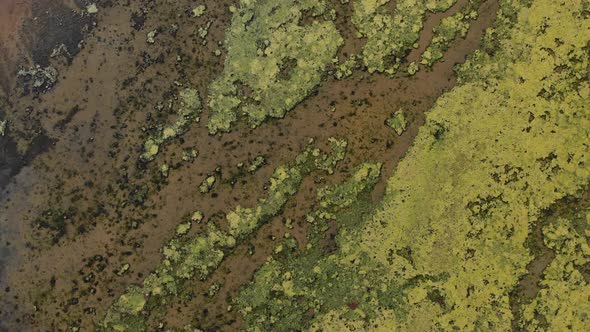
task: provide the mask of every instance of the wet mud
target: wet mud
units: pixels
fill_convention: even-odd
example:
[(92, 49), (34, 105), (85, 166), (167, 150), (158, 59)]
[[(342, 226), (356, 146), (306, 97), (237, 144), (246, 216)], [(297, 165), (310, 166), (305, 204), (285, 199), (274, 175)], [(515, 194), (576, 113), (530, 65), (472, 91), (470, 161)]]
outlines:
[[(208, 1), (206, 14), (195, 19), (186, 13), (196, 4), (191, 1), (151, 1), (121, 2), (97, 1), (99, 11), (91, 16), (84, 12), (88, 3), (47, 1), (42, 13), (27, 1), (0, 2), (10, 10), (9, 21), (3, 20), (12, 32), (0, 34), (10, 49), (0, 49), (0, 77), (6, 78), (2, 91), (7, 104), (1, 111), (11, 114), (7, 136), (0, 138), (0, 228), (1, 294), (0, 330), (59, 331), (75, 326), (90, 331), (128, 284), (140, 283), (161, 260), (160, 247), (173, 236), (178, 222), (196, 210), (203, 211), (206, 221), (224, 223), (222, 216), (237, 205), (252, 207), (265, 195), (264, 189), (275, 167), (288, 163), (304, 148), (308, 138), (314, 138), (321, 147), (330, 136), (348, 139), (348, 152), (333, 176), (312, 173), (282, 212), (230, 255), (206, 282), (191, 281), (188, 286), (195, 296), (177, 299), (152, 318), (150, 326), (180, 327), (187, 322), (211, 331), (237, 331), (242, 323), (238, 313), (228, 310), (232, 298), (262, 264), (286, 232), (290, 232), (303, 248), (309, 228), (304, 216), (313, 209), (317, 188), (343, 181), (353, 168), (365, 160), (384, 163), (381, 180), (370, 195), (376, 204), (384, 195), (385, 183), (409, 147), (437, 98), (456, 84), (453, 68), (478, 47), (481, 37), (496, 15), (497, 1), (485, 1), (466, 38), (455, 41), (442, 62), (413, 76), (399, 75), (392, 77), (358, 71), (345, 81), (327, 77), (314, 93), (281, 119), (269, 120), (255, 130), (239, 124), (232, 132), (211, 137), (206, 128), (208, 112), (182, 138), (174, 140), (148, 165), (137, 163), (143, 142), (158, 118), (166, 117), (154, 107), (167, 101), (182, 85), (197, 88), (207, 104), (207, 86), (222, 70), (224, 55), (215, 55), (230, 19), (230, 1)], [(59, 71), (59, 80), (47, 93), (21, 95), (15, 73), (18, 67), (51, 64)], [(351, 5), (333, 1), (341, 16), (335, 21), (346, 41), (339, 55), (342, 59), (361, 50), (364, 41), (356, 38), (349, 19)], [(416, 60), (432, 36), (432, 27), (467, 3), (460, 0), (450, 11), (428, 16), (418, 47), (409, 54), (408, 61)], [(238, 163), (250, 161), (261, 154), (268, 162), (253, 174), (245, 174), (232, 182)], [(400, 108), (407, 112), (408, 128), (399, 137), (384, 122)], [(209, 193), (199, 194), (198, 185), (218, 168), (218, 181)], [(194, 31), (212, 21), (205, 46)], [(182, 161), (182, 152), (193, 147), (200, 152), (193, 162)], [(164, 162), (171, 167), (169, 177), (161, 178), (158, 170)], [(222, 286), (215, 297), (203, 295), (216, 282)], [(63, 44), (66, 51), (64, 56), (51, 57), (53, 50)], [(158, 30), (154, 44), (145, 42), (148, 31)], [(128, 272), (117, 274), (123, 264), (131, 264)], [(189, 232), (196, 235), (204, 229), (199, 225)], [(293, 220), (293, 230), (284, 226), (287, 219)], [(57, 29), (57, 35), (43, 36), (48, 30)]]

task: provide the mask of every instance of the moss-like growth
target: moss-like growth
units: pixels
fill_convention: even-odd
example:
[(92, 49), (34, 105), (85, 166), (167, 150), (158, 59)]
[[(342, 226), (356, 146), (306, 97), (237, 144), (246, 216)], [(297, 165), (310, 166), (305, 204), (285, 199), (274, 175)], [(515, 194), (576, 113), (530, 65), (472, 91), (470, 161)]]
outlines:
[(369, 72), (384, 72), (392, 74), (398, 70), (405, 57), (418, 41), (423, 25), (423, 21), (427, 12), (445, 11), (454, 4), (457, 0), (400, 0), (396, 2), (396, 7), (392, 15), (388, 10), (386, 5), (391, 0), (354, 0), (354, 11), (352, 21), (357, 28), (359, 37), (368, 38), (362, 53), (364, 63), (367, 67)]
[(338, 64), (338, 58), (334, 59), (334, 63), (336, 67), (334, 73), (334, 77), (339, 80), (344, 79), (351, 76), (354, 70), (360, 68), (360, 61), (359, 57), (353, 54), (347, 59), (342, 63)]
[[(327, 9), (324, 1), (301, 1), (289, 0), (283, 1), (258, 0), (254, 1), (241, 1), (238, 7), (232, 7), (233, 15), (230, 27), (226, 33), (225, 46), (227, 50), (224, 71), (209, 87), (211, 113), (208, 124), (209, 132), (228, 131), (239, 116), (245, 116), (250, 126), (257, 126), (268, 117), (280, 118), (308, 95), (320, 83), (322, 74), (343, 42), (333, 22), (326, 19)], [(304, 13), (311, 15), (313, 23), (302, 25)]]
[(152, 161), (159, 152), (161, 145), (185, 133), (194, 121), (198, 122), (202, 107), (198, 91), (194, 89), (184, 89), (179, 94), (179, 105), (177, 111), (177, 119), (173, 124), (165, 126), (159, 126), (154, 134), (148, 138), (144, 144), (144, 151), (140, 158), (144, 162)]
[(54, 67), (50, 66), (43, 68), (38, 65), (27, 69), (22, 69), (17, 72), (18, 83), (25, 95), (31, 92), (37, 93), (37, 94), (46, 92), (52, 88), (57, 82), (59, 78), (59, 72)]
[(319, 203), (319, 207), (311, 213), (306, 218), (308, 222), (316, 222), (320, 220), (335, 219), (337, 214), (341, 210), (350, 207), (358, 198), (360, 194), (372, 188), (376, 183), (380, 176), (381, 164), (379, 163), (375, 164), (363, 163), (354, 170), (352, 176), (345, 183), (319, 189), (317, 195), (317, 199)]
[[(590, 295), (590, 274), (588, 270), (590, 263), (590, 247), (588, 243), (590, 236), (590, 211), (584, 211), (580, 215), (569, 218), (561, 218), (555, 223), (550, 224), (543, 228), (545, 245), (557, 255), (545, 270), (540, 291), (530, 304), (524, 306), (522, 312), (522, 319), (518, 322), (523, 331), (537, 331), (541, 330), (554, 331), (584, 331), (588, 325), (590, 318), (590, 303), (588, 299)], [(578, 222), (574, 221), (574, 217), (580, 220)]]
[(2, 137), (4, 136), (6, 132), (7, 124), (8, 121), (6, 119), (1, 121), (0, 122), (0, 137)]
[(192, 16), (197, 18), (202, 16), (205, 12), (207, 8), (206, 5), (198, 5), (197, 7), (193, 8), (190, 12), (190, 13)]
[(261, 155), (262, 156), (257, 156), (250, 164), (248, 168), (248, 172), (250, 173), (254, 173), (266, 163), (266, 157)]
[(394, 131), (398, 136), (403, 134), (403, 133), (406, 129), (407, 125), (407, 121), (404, 114), (403, 110), (399, 110), (393, 114), (393, 116), (386, 120), (385, 124), (389, 127), (394, 130)]
[[(245, 287), (235, 301), (237, 307), (244, 316), (246, 322), (245, 331), (289, 331), (295, 326), (299, 329), (304, 329), (310, 325), (309, 311), (319, 314), (337, 308), (362, 301), (366, 298), (365, 289), (356, 285), (371, 285), (370, 278), (360, 271), (361, 265), (350, 269), (340, 262), (339, 256), (324, 253), (320, 247), (321, 237), (313, 237), (305, 250), (294, 255), (297, 245), (289, 245), (291, 237), (287, 236), (284, 244), (277, 246), (274, 252), (274, 258), (269, 260), (256, 274), (253, 282)], [(359, 197), (373, 188), (379, 176), (381, 165), (365, 163), (357, 167), (350, 178), (340, 184), (324, 188), (318, 191), (319, 208), (313, 211), (308, 217), (316, 221), (328, 219), (335, 219), (341, 228), (350, 231), (358, 227), (356, 216), (342, 213), (348, 208), (359, 203)]]
[(449, 17), (443, 19), (440, 24), (433, 28), (433, 36), (430, 44), (422, 55), (420, 63), (429, 67), (443, 58), (444, 54), (456, 38), (463, 38), (467, 35), (471, 22), (476, 19), (478, 15), (477, 11), (481, 3), (481, 0), (470, 0), (468, 5), (461, 11)]
[[(393, 303), (377, 297), (371, 308), (380, 308), (383, 318), (389, 312), (395, 313), (384, 321), (393, 326), (393, 330), (511, 330), (513, 315), (509, 297), (533, 257), (525, 244), (531, 228), (543, 215), (543, 211), (565, 196), (577, 196), (579, 190), (586, 187), (590, 178), (587, 128), (590, 124), (589, 98), (583, 91), (587, 85), (587, 69), (590, 62), (587, 46), (590, 36), (590, 23), (581, 17), (581, 1), (565, 3), (548, 0), (536, 0), (528, 7), (529, 1), (502, 2), (502, 12), (517, 6), (517, 24), (512, 26), (507, 38), (500, 40), (494, 54), (478, 53), (460, 71), (463, 83), (439, 99), (420, 131), (413, 146), (399, 165), (389, 183), (382, 207), (365, 226), (360, 237), (352, 237), (348, 245), (355, 255), (365, 255), (386, 269), (385, 273), (369, 269), (367, 275), (382, 273), (382, 280), (398, 290), (404, 290), (400, 301)], [(535, 302), (525, 309), (524, 324), (535, 330), (547, 328), (543, 320), (555, 331), (588, 324), (585, 288), (575, 282), (577, 273), (567, 267), (566, 261), (573, 256), (564, 257), (553, 263), (544, 283), (548, 289), (542, 290)], [(374, 316), (360, 319), (343, 319), (347, 322), (369, 327)], [(318, 320), (318, 326), (331, 326), (334, 315), (327, 314)], [(546, 241), (557, 233), (574, 233), (571, 229), (545, 230)], [(563, 281), (563, 272), (572, 274), (573, 280)], [(573, 303), (557, 309), (562, 300)], [(575, 255), (585, 255), (585, 249), (578, 248)]]
[[(439, 99), (420, 131), (414, 144), (389, 181), (385, 198), (378, 210), (355, 230), (338, 227), (337, 250), (326, 258), (312, 241), (305, 251), (284, 259), (272, 259), (258, 271), (253, 282), (244, 289), (236, 302), (249, 330), (290, 330), (293, 326), (320, 331), (384, 330), (419, 331), (446, 330), (473, 331), (483, 330), (508, 331), (516, 325), (519, 330), (584, 330), (589, 323), (588, 288), (588, 225), (565, 218), (543, 228), (545, 243), (556, 255), (545, 271), (541, 289), (533, 301), (521, 308), (522, 321), (514, 322), (510, 296), (533, 258), (526, 244), (531, 228), (543, 218), (544, 211), (564, 197), (576, 197), (590, 182), (590, 155), (587, 129), (590, 125), (588, 82), (590, 23), (584, 16), (584, 6), (580, 0), (566, 3), (547, 0), (501, 2), (500, 23), (488, 33), (495, 36), (509, 25), (510, 33), (503, 33), (493, 54), (478, 52), (459, 71), (462, 83)], [(516, 24), (502, 15), (513, 11), (518, 13)]]
[(200, 185), (199, 187), (199, 191), (202, 193), (207, 193), (211, 191), (213, 187), (217, 180), (217, 178), (213, 175), (206, 177)]
[[(246, 238), (282, 210), (288, 199), (296, 193), (304, 177), (316, 169), (331, 170), (344, 156), (345, 142), (331, 139), (334, 152), (326, 154), (311, 146), (299, 155), (291, 166), (279, 166), (273, 174), (267, 198), (261, 200), (258, 206), (251, 208), (237, 207), (226, 216), (230, 231), (224, 232), (211, 223), (205, 234), (193, 237), (184, 236), (173, 238), (163, 249), (164, 261), (144, 281), (142, 287), (134, 286), (129, 288), (109, 310), (99, 327), (105, 330), (121, 328), (125, 331), (144, 331), (145, 327), (139, 323), (145, 320), (144, 314), (150, 314), (147, 303), (164, 304), (169, 297), (178, 295), (184, 282), (195, 277), (204, 280), (215, 270), (227, 254), (231, 252), (238, 242)], [(197, 223), (202, 218), (202, 214), (192, 214)], [(126, 304), (131, 301), (136, 305), (131, 310)]]

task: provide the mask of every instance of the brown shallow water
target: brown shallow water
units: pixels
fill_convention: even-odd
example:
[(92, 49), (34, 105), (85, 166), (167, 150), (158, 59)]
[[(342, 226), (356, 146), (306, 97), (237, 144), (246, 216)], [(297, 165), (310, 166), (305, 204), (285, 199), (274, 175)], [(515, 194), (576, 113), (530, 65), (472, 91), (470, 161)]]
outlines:
[[(308, 229), (303, 218), (312, 207), (316, 188), (343, 180), (353, 167), (364, 161), (384, 162), (383, 177), (371, 196), (377, 203), (384, 193), (386, 180), (411, 144), (428, 110), (440, 95), (455, 85), (453, 67), (478, 47), (484, 29), (492, 23), (498, 2), (487, 0), (466, 38), (456, 41), (445, 56), (445, 61), (412, 77), (401, 76), (395, 78), (358, 71), (346, 81), (327, 78), (315, 93), (280, 120), (271, 120), (254, 130), (241, 126), (219, 137), (207, 134), (207, 111), (182, 139), (171, 143), (145, 171), (136, 163), (154, 105), (165, 101), (176, 81), (196, 87), (205, 97), (207, 84), (222, 70), (223, 57), (214, 56), (230, 18), (228, 8), (232, 1), (207, 1), (207, 15), (192, 19), (183, 13), (195, 3), (190, 1), (138, 2), (97, 1), (99, 12), (92, 16), (83, 13), (83, 2), (0, 0), (1, 41), (0, 76), (3, 80), (2, 98), (8, 102), (2, 111), (12, 113), (8, 136), (0, 139), (0, 165), (8, 169), (3, 184), (0, 177), (1, 295), (0, 331), (62, 331), (74, 325), (89, 331), (128, 284), (141, 282), (160, 260), (160, 248), (172, 235), (181, 218), (199, 208), (210, 219), (229, 211), (237, 205), (252, 206), (265, 195), (263, 189), (274, 168), (293, 159), (311, 136), (321, 145), (331, 136), (348, 138), (350, 149), (334, 175), (321, 180), (319, 173), (306, 180), (297, 195), (289, 201), (282, 215), (261, 228), (253, 238), (237, 248), (206, 283), (191, 283), (196, 295), (192, 300), (171, 303), (163, 320), (170, 327), (193, 321), (198, 326), (213, 330), (232, 331), (240, 328), (239, 314), (227, 311), (228, 301), (273, 251), (276, 239), (289, 230), (303, 246)], [(45, 61), (59, 69), (59, 81), (48, 93), (22, 95), (16, 88), (15, 73), (18, 67)], [(333, 2), (343, 16), (336, 21), (347, 42), (340, 56), (358, 52), (364, 42), (354, 38), (354, 29), (346, 22), (351, 9), (337, 1)], [(228, 182), (238, 163), (264, 154), (268, 163), (254, 174), (243, 177), (233, 187)], [(35, 221), (49, 209), (73, 212), (64, 214), (64, 233), (57, 238), (54, 231), (40, 228)], [(383, 122), (400, 107), (408, 111), (410, 123), (406, 132), (398, 138)], [(449, 12), (429, 16), (420, 39), (421, 48), (431, 39), (431, 27), (466, 3), (460, 0)], [(210, 194), (199, 194), (196, 187), (219, 166), (222, 178)], [(150, 180), (164, 161), (174, 166), (166, 182), (156, 183)], [(144, 184), (150, 193), (143, 206), (124, 203)], [(194, 31), (209, 20), (213, 21), (206, 45), (202, 46)], [(193, 163), (179, 163), (183, 148), (195, 147), (201, 153)], [(62, 42), (70, 50), (69, 55), (52, 58), (47, 55)], [(223, 285), (215, 298), (201, 296), (215, 281)], [(153, 45), (146, 44), (146, 33), (157, 28), (161, 31)], [(288, 230), (280, 220), (291, 217), (296, 228)], [(120, 277), (116, 272), (126, 262), (131, 269)], [(409, 60), (418, 59), (420, 48), (409, 54)], [(176, 33), (169, 31), (172, 23), (180, 27)], [(252, 246), (256, 249), (253, 255), (246, 254)], [(179, 53), (183, 59), (179, 64), (175, 58)]]

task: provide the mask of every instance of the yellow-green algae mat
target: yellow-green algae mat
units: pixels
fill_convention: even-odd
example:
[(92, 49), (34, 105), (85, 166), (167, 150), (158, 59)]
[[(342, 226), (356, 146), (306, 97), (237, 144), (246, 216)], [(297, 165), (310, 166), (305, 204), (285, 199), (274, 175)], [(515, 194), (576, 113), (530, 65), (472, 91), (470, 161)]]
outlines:
[[(336, 250), (328, 253), (315, 249), (314, 234), (310, 235), (310, 244), (302, 254), (293, 255), (282, 248), (258, 271), (253, 280), (235, 299), (235, 306), (244, 316), (244, 330), (259, 331), (311, 330), (316, 331), (505, 331), (512, 330), (583, 331), (588, 329), (590, 285), (584, 268), (589, 262), (590, 215), (587, 207), (542, 225), (544, 245), (555, 255), (544, 271), (539, 290), (531, 301), (513, 309), (511, 296), (535, 255), (526, 244), (533, 228), (543, 222), (547, 210), (562, 203), (564, 198), (580, 197), (590, 178), (590, 87), (589, 83), (590, 31), (590, 1), (501, 1), (495, 26), (487, 31), (482, 50), (474, 53), (458, 70), (459, 85), (439, 99), (430, 112), (412, 147), (389, 180), (385, 197), (378, 207), (372, 207), (365, 199), (345, 200), (348, 209), (327, 213), (339, 226)], [(146, 294), (132, 288), (113, 306), (141, 319)], [(222, 248), (232, 247), (241, 232), (236, 228), (236, 237), (221, 232), (215, 238)], [(370, 179), (376, 167), (369, 164), (358, 168), (352, 179)], [(309, 221), (322, 233), (322, 212), (310, 214)], [(329, 202), (336, 188), (317, 193), (320, 201)], [(341, 187), (360, 190), (365, 187), (352, 180)], [(218, 262), (220, 254), (211, 247), (212, 261)], [(208, 274), (211, 265), (195, 272)], [(132, 331), (132, 326), (117, 325), (122, 330)], [(213, 228), (206, 236), (219, 232)], [(250, 232), (253, 228), (239, 222)]]
[(532, 229), (544, 219), (545, 211), (561, 203), (564, 197), (579, 197), (588, 184), (590, 173), (590, 87), (588, 81), (590, 38), (589, 1), (502, 1), (497, 22), (485, 37), (484, 48), (495, 52), (477, 51), (459, 71), (460, 84), (436, 102), (414, 144), (389, 181), (386, 196), (377, 211), (361, 225), (348, 219), (363, 216), (347, 215), (337, 220), (344, 225), (337, 238), (338, 250), (322, 258), (311, 249), (309, 255), (276, 260), (264, 266), (238, 299), (238, 306), (246, 320), (245, 330), (264, 331), (309, 329), (316, 331), (473, 331), (546, 330), (551, 331), (588, 330), (590, 316), (588, 273), (583, 271), (589, 260), (590, 219), (586, 210), (543, 226), (544, 244), (555, 253), (555, 258), (546, 268), (540, 283), (541, 289), (533, 300), (512, 310), (510, 297), (534, 256), (526, 242)]

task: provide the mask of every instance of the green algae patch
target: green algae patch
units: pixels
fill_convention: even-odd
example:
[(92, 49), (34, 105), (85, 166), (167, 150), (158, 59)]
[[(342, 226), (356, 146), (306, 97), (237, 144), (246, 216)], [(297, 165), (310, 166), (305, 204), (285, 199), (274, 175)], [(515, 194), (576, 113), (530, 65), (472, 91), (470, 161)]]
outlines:
[[(226, 33), (225, 46), (227, 53), (223, 73), (209, 86), (209, 101), (210, 113), (208, 125), (210, 133), (214, 134), (220, 131), (229, 131), (234, 123), (240, 118), (245, 118), (250, 126), (256, 127), (269, 117), (280, 118), (311, 93), (320, 82), (323, 74), (344, 41), (329, 17), (327, 7), (324, 1), (288, 1), (259, 0), (255, 1), (241, 1), (237, 7), (232, 7), (233, 14), (230, 26)], [(310, 15), (312, 23), (307, 24), (303, 23), (304, 15)]]
[(192, 16), (193, 17), (197, 18), (202, 16), (205, 12), (207, 8), (206, 5), (199, 5), (192, 9), (190, 13)]
[(178, 225), (176, 229), (176, 234), (180, 236), (187, 234), (190, 230), (192, 226), (192, 223), (190, 222), (186, 222)]
[[(310, 144), (303, 152), (299, 154), (291, 165), (278, 167), (272, 175), (267, 195), (256, 207), (248, 208), (238, 206), (226, 215), (229, 231), (223, 231), (210, 222), (206, 233), (196, 236), (178, 236), (168, 242), (162, 251), (164, 259), (153, 272), (143, 282), (142, 287), (132, 285), (108, 311), (105, 317), (99, 325), (99, 330), (106, 331), (116, 329), (123, 331), (145, 331), (145, 321), (150, 312), (149, 308), (165, 305), (171, 297), (181, 295), (184, 281), (196, 278), (204, 281), (215, 270), (226, 256), (232, 252), (236, 245), (253, 234), (260, 226), (269, 221), (282, 210), (288, 199), (296, 193), (304, 178), (314, 170), (332, 171), (338, 162), (344, 157), (346, 142), (331, 137), (330, 143), (333, 149), (332, 153), (325, 153)], [(202, 214), (196, 212), (191, 219), (198, 223), (203, 218)], [(132, 299), (136, 305), (131, 311), (125, 304)], [(183, 235), (189, 230), (180, 225)]]
[(275, 215), (282, 209), (288, 198), (296, 193), (304, 177), (308, 175), (311, 171), (318, 169), (331, 173), (336, 164), (344, 158), (344, 150), (347, 142), (331, 138), (332, 154), (322, 154), (319, 149), (308, 148), (296, 158), (294, 167), (278, 167), (274, 172), (270, 180), (270, 185), (267, 198), (262, 200), (258, 206), (254, 208), (243, 208), (239, 206), (227, 215), (227, 219), (229, 226), (229, 233), (236, 238), (243, 238), (251, 234), (253, 230), (259, 227), (261, 223)]
[(139, 315), (145, 309), (146, 300), (142, 293), (140, 288), (136, 286), (132, 286), (127, 289), (126, 293), (119, 298), (112, 306), (103, 320), (104, 326), (108, 326), (108, 328), (103, 328), (99, 327), (98, 331), (115, 331), (119, 332), (136, 331), (140, 331), (145, 330), (145, 322), (141, 319)]
[(20, 69), (17, 73), (17, 77), (19, 85), (25, 94), (32, 92), (39, 94), (49, 91), (59, 80), (59, 72), (54, 67), (50, 66), (43, 68), (38, 65), (27, 69)]
[(467, 35), (471, 22), (475, 20), (478, 16), (477, 11), (481, 4), (481, 0), (471, 0), (466, 7), (459, 12), (449, 17), (443, 19), (437, 26), (433, 28), (433, 36), (429, 45), (423, 54), (422, 54), (420, 63), (429, 67), (431, 67), (437, 62), (441, 60), (453, 41), (457, 38), (463, 38)]
[(266, 164), (266, 157), (262, 155), (258, 156), (250, 163), (250, 164), (247, 170), (250, 173), (254, 173), (264, 165)]
[(190, 218), (192, 222), (199, 223), (203, 220), (204, 216), (202, 212), (200, 211), (194, 211)]
[(399, 136), (403, 134), (403, 133), (406, 129), (407, 125), (407, 121), (404, 114), (403, 110), (398, 110), (400, 111), (395, 112), (393, 116), (386, 120), (385, 124), (389, 127), (394, 130), (395, 133)]
[(148, 32), (146, 36), (146, 42), (149, 44), (154, 44), (155, 42), (155, 38), (158, 34), (159, 33), (157, 29), (155, 29), (153, 30)]
[(5, 135), (7, 127), (8, 120), (5, 119), (0, 121), (0, 137), (3, 137)]
[(193, 122), (198, 122), (202, 109), (201, 101), (197, 90), (193, 89), (185, 89), (180, 92), (178, 97), (177, 118), (173, 124), (164, 126), (165, 125), (159, 125), (156, 129), (155, 133), (148, 138), (144, 144), (143, 152), (140, 157), (140, 160), (144, 162), (151, 162), (159, 152), (162, 145), (177, 137), (178, 137), (185, 133)]
[[(588, 83), (587, 69), (589, 64), (587, 46), (590, 39), (590, 22), (582, 17), (582, 1), (564, 3), (547, 0), (502, 2), (499, 20), (508, 25), (507, 9), (517, 6), (518, 12), (509, 34), (499, 42), (493, 54), (478, 52), (459, 71), (462, 83), (439, 99), (421, 128), (414, 144), (389, 181), (386, 195), (379, 210), (364, 227), (356, 241), (352, 236), (349, 246), (355, 255), (365, 255), (388, 272), (381, 274), (381, 282), (401, 291), (401, 301), (387, 302), (385, 298), (376, 298), (372, 308), (378, 308), (392, 330), (511, 330), (513, 316), (510, 296), (533, 257), (525, 245), (531, 228), (555, 202), (567, 196), (575, 196), (588, 185), (590, 174), (590, 159), (588, 128), (590, 121), (589, 98), (583, 91)], [(570, 317), (573, 324), (588, 324), (586, 301), (580, 300), (586, 290), (580, 287), (580, 293), (572, 293), (565, 284), (541, 292), (538, 300), (525, 309), (524, 319), (531, 330), (544, 329), (546, 322), (559, 331)], [(342, 319), (352, 325), (361, 323), (368, 330), (378, 317), (367, 314), (367, 318)], [(573, 302), (562, 308), (564, 315), (556, 314), (558, 288), (563, 300)], [(316, 319), (318, 326), (329, 326), (335, 312)], [(561, 277), (549, 274), (545, 276), (548, 285)], [(555, 231), (545, 230), (546, 243)], [(568, 265), (560, 261), (556, 272)], [(368, 270), (367, 275), (375, 275), (380, 270)], [(577, 255), (584, 255), (585, 249), (577, 248)]]
[(341, 80), (350, 77), (356, 69), (360, 68), (360, 59), (357, 55), (353, 54), (347, 59), (343, 62), (339, 64), (337, 58), (333, 60), (335, 67), (334, 74), (333, 74), (336, 79)]
[[(441, 97), (430, 112), (412, 147), (388, 182), (386, 196), (376, 211), (362, 214), (357, 200), (351, 208), (359, 219), (343, 223), (338, 214), (325, 216), (338, 224), (337, 249), (327, 254), (321, 250), (321, 237), (314, 237), (304, 251), (285, 256), (282, 250), (257, 272), (253, 281), (243, 289), (236, 302), (246, 324), (244, 329), (253, 331), (301, 329), (316, 331), (430, 331), (434, 330), (485, 331), (509, 331), (514, 327), (511, 295), (535, 254), (526, 245), (533, 226), (544, 218), (545, 212), (564, 197), (578, 197), (590, 182), (590, 117), (588, 85), (590, 22), (584, 18), (586, 10), (582, 1), (564, 3), (547, 0), (501, 2), (498, 22), (488, 34), (505, 37), (496, 43), (493, 53), (477, 52), (458, 70), (461, 84)], [(521, 319), (516, 322), (518, 330), (585, 330), (590, 316), (588, 297), (589, 222), (584, 212), (575, 222), (565, 217), (543, 228), (544, 243), (556, 256), (545, 270), (540, 290), (534, 300), (520, 307)]]
[(354, 170), (352, 176), (344, 182), (344, 183), (319, 189), (317, 193), (317, 199), (319, 203), (319, 207), (306, 216), (307, 222), (316, 222), (322, 220), (335, 219), (338, 212), (349, 207), (355, 203), (361, 193), (365, 192), (373, 187), (379, 179), (381, 167), (380, 163), (373, 164), (369, 163), (363, 163)]
[[(372, 283), (360, 269), (344, 267), (339, 254), (326, 254), (320, 248), (321, 236), (311, 237), (308, 246), (301, 252), (297, 252), (297, 245), (288, 241), (292, 238), (286, 236), (285, 244), (277, 246), (275, 253), (256, 273), (253, 281), (242, 289), (235, 301), (236, 308), (243, 314), (246, 323), (245, 330), (252, 331), (290, 331), (294, 325), (300, 328), (308, 327), (310, 321), (308, 313), (312, 310), (316, 313), (327, 312), (332, 309), (354, 304), (365, 300), (365, 288)], [(356, 168), (351, 176), (342, 183), (320, 189), (317, 196), (319, 207), (309, 215), (315, 218), (316, 224), (334, 218), (342, 228), (352, 232), (358, 219), (341, 213), (356, 204), (358, 209), (359, 197), (371, 190), (379, 177), (381, 164), (364, 163)]]
[(213, 187), (217, 180), (218, 179), (214, 176), (213, 175), (206, 177), (200, 185), (199, 188), (199, 192), (202, 193), (207, 193), (211, 191)]
[(387, 6), (391, 0), (355, 0), (353, 4), (354, 10), (352, 20), (358, 31), (357, 36), (367, 39), (361, 55), (364, 63), (370, 73), (377, 72), (385, 72), (392, 75), (400, 68), (404, 58), (415, 46), (419, 38), (427, 12), (438, 12), (445, 11), (454, 4), (457, 0), (400, 0), (396, 2), (394, 10), (392, 14)]
[(554, 223), (548, 225), (543, 228), (544, 240), (546, 246), (554, 252), (556, 256), (543, 272), (543, 278), (540, 291), (534, 299), (522, 308), (522, 319), (518, 322), (520, 327), (524, 331), (537, 331), (541, 330), (558, 331), (586, 331), (590, 317), (590, 284), (588, 266), (590, 266), (590, 248), (588, 240), (590, 240), (590, 211), (583, 211), (572, 218), (560, 218)]

